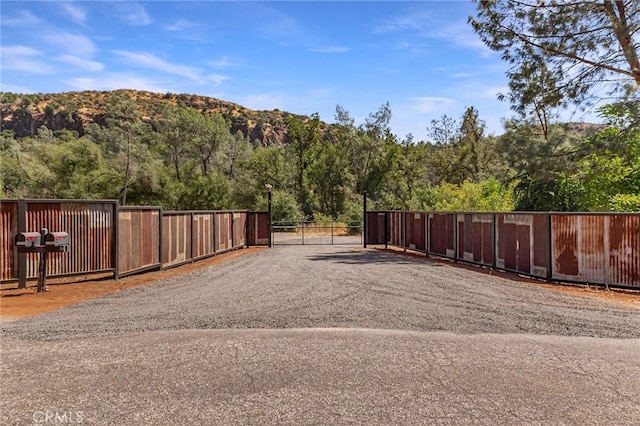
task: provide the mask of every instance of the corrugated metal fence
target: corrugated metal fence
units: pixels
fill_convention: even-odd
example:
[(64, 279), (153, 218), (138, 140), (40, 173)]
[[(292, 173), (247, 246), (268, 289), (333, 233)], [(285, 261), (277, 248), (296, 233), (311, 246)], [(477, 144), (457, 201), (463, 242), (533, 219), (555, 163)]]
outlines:
[(570, 213), (498, 213), (373, 211), (366, 213), (367, 229), (366, 244), (398, 247), (505, 270), (550, 280), (599, 284), (619, 287), (640, 289), (640, 214)]
[(185, 211), (163, 212), (160, 207), (120, 207), (115, 200), (0, 200), (0, 282), (8, 282), (37, 277), (38, 259), (37, 254), (18, 254), (13, 240), (17, 232), (36, 231), (46, 227), (50, 232), (62, 231), (68, 232), (70, 240), (68, 253), (50, 253), (47, 257), (47, 276), (63, 276), (102, 273), (112, 273), (117, 277), (147, 270), (170, 267), (216, 255), (227, 251), (255, 245), (266, 245), (269, 240), (269, 215), (264, 212), (230, 211)]

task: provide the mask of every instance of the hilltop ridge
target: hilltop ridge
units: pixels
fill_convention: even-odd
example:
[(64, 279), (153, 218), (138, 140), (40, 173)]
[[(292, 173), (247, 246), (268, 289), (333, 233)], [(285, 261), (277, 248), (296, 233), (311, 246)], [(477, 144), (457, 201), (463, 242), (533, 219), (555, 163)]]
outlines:
[(134, 90), (116, 90), (114, 91), (87, 91), (46, 94), (16, 94), (7, 92), (1, 93), (0, 112), (2, 119), (2, 130), (12, 130), (17, 138), (36, 135), (37, 129), (43, 125), (52, 130), (67, 130), (76, 131), (81, 137), (90, 123), (104, 124), (106, 108), (112, 96), (124, 94), (135, 101), (142, 116), (142, 120), (149, 123), (162, 114), (168, 105), (193, 108), (207, 114), (219, 113), (229, 124), (232, 134), (240, 131), (253, 142), (265, 146), (271, 146), (285, 143), (287, 138), (286, 117), (294, 114), (278, 110), (266, 111), (256, 111), (234, 103), (211, 97), (192, 94), (156, 93)]

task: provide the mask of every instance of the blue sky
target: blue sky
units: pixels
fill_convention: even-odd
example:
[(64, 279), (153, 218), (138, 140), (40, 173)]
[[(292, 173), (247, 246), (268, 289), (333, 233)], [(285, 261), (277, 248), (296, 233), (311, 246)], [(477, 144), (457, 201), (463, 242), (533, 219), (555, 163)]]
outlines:
[(322, 121), (333, 122), (337, 105), (342, 106), (359, 123), (388, 101), (392, 110), (391, 130), (402, 139), (410, 132), (416, 141), (428, 140), (427, 129), (431, 120), (447, 115), (458, 119), (468, 106), (476, 106), (490, 133), (502, 133), (501, 119), (510, 115), (508, 104), (496, 100), (498, 92), (506, 92), (505, 64), (496, 53), (485, 47), (467, 24), (467, 18), (475, 9), (469, 1), (354, 1), (281, 1), (277, 2), (185, 1), (134, 2), (130, 1), (20, 1), (2, 0), (1, 5), (1, 35), (0, 86), (2, 91), (22, 93), (53, 93), (84, 90), (138, 89), (162, 93), (186, 93), (210, 96), (258, 110), (278, 109), (304, 115), (318, 112)]

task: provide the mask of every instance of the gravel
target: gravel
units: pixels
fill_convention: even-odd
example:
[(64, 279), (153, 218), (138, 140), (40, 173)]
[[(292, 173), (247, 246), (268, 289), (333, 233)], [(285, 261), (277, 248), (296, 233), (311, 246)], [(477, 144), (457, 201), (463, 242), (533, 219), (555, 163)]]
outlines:
[(3, 336), (28, 340), (60, 340), (119, 335), (150, 331), (198, 329), (256, 328), (263, 329), (313, 328), (353, 328), (446, 331), (463, 334), (494, 333), (525, 334), (611, 338), (640, 338), (640, 310), (604, 301), (577, 297), (446, 264), (387, 251), (333, 246), (282, 246), (248, 255), (185, 275), (122, 291), (73, 305), (62, 310), (22, 320), (1, 324)]
[(184, 275), (75, 304), (55, 312), (0, 324), (2, 346), (0, 368), (0, 424), (177, 425), (309, 425), (480, 424), (491, 425), (604, 424), (631, 425), (640, 424), (640, 310), (610, 302), (577, 297), (452, 265), (387, 251), (327, 246), (284, 246), (252, 253)]

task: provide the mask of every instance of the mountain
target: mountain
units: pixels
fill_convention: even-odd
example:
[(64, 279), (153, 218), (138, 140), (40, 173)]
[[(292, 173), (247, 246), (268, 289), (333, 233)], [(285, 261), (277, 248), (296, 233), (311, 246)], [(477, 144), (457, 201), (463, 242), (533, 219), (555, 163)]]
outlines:
[(53, 94), (24, 94), (0, 93), (0, 102), (1, 130), (12, 130), (16, 137), (34, 136), (40, 126), (45, 126), (52, 130), (67, 130), (76, 131), (81, 137), (90, 123), (103, 124), (107, 107), (112, 96), (124, 94), (135, 101), (144, 121), (153, 125), (153, 121), (163, 114), (168, 105), (194, 108), (208, 114), (219, 113), (228, 122), (232, 133), (240, 131), (253, 142), (266, 146), (280, 145), (287, 142), (287, 130), (285, 122), (286, 116), (295, 115), (277, 110), (269, 111), (255, 111), (234, 103), (204, 96), (185, 94), (162, 94), (132, 90), (120, 90), (116, 91), (94, 91), (68, 92)]

